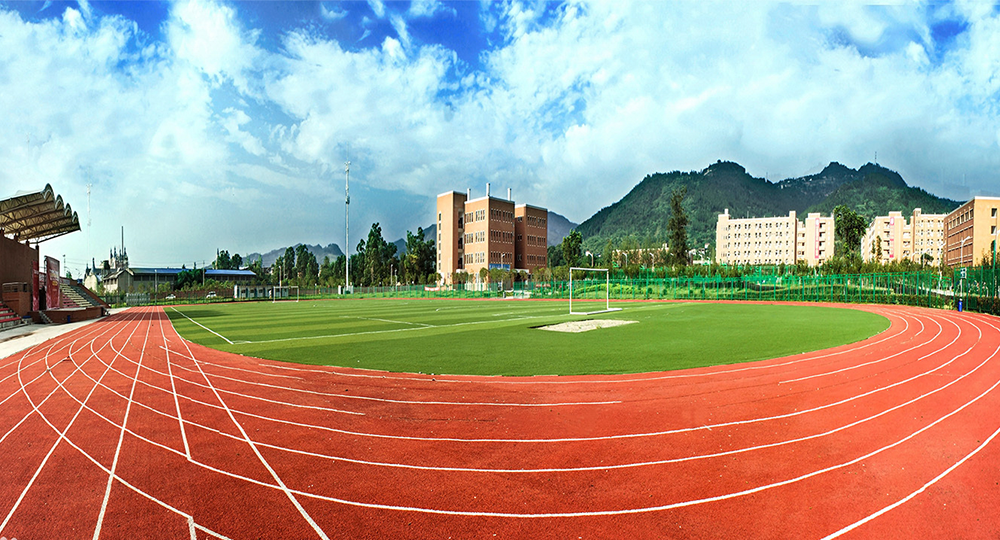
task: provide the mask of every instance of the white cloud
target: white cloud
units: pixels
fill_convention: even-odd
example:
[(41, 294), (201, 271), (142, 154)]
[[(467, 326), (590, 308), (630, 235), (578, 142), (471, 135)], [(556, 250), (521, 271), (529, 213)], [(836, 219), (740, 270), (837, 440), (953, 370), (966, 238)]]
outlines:
[(230, 136), (226, 139), (237, 144), (248, 152), (256, 156), (262, 156), (266, 152), (260, 140), (248, 132), (241, 130), (241, 126), (248, 123), (252, 120), (244, 111), (232, 108), (228, 108), (223, 111), (223, 116), (222, 125)]
[(335, 6), (334, 8), (330, 9), (327, 8), (326, 5), (321, 3), (320, 6), (320, 11), (321, 15), (325, 20), (330, 21), (338, 21), (342, 19), (348, 15), (347, 11)]
[(409, 49), (411, 45), (411, 39), (404, 20), (400, 15), (393, 14), (390, 18), (390, 22), (399, 37), (404, 49)]
[(229, 79), (242, 93), (251, 93), (248, 75), (260, 53), (255, 44), (257, 32), (242, 32), (234, 8), (219, 4), (193, 0), (174, 4), (172, 11), (172, 18), (167, 25), (166, 31), (169, 45), (178, 60), (185, 61), (203, 72), (216, 86)]
[[(0, 129), (0, 183), (21, 189), (53, 183), (79, 210), (87, 182), (95, 183), (95, 240), (115, 236), (122, 223), (138, 236), (170, 238), (141, 248), (185, 255), (203, 248), (205, 230), (232, 252), (271, 248), (288, 241), (328, 242), (342, 237), (341, 218), (330, 219), (331, 205), (342, 205), (343, 162), (351, 151), (354, 228), (381, 221), (392, 238), (429, 221), (411, 208), (429, 209), (432, 196), (445, 190), (512, 187), (518, 201), (540, 204), (580, 221), (621, 197), (649, 172), (700, 169), (718, 159), (732, 159), (771, 179), (800, 175), (834, 160), (856, 167), (874, 158), (928, 189), (947, 196), (960, 196), (963, 174), (971, 192), (995, 188), (995, 172), (1000, 165), (1000, 36), (1000, 19), (976, 2), (955, 4), (945, 16), (968, 20), (968, 28), (945, 50), (933, 42), (920, 8), (746, 3), (593, 2), (573, 1), (561, 5), (515, 2), (483, 4), (481, 24), (495, 26), (504, 41), (481, 50), (477, 67), (461, 63), (457, 53), (409, 35), (416, 26), (377, 1), (370, 4), (380, 21), (365, 19), (360, 29), (381, 35), (379, 43), (339, 43), (307, 26), (282, 30), (279, 46), (267, 51), (260, 33), (240, 20), (240, 6), (198, 2), (175, 4), (162, 27), (165, 41), (141, 34), (135, 22), (66, 8), (59, 16), (33, 24), (0, 7), (0, 108), (6, 115)], [(439, 4), (416, 2), (406, 17), (428, 17), (443, 14)], [(322, 7), (317, 18), (346, 21), (343, 10)]]
[(441, 2), (437, 0), (413, 0), (407, 13), (409, 17), (418, 18), (432, 18), (439, 14), (448, 14), (455, 16), (456, 12), (453, 8), (446, 6)]
[(376, 16), (380, 19), (384, 18), (386, 13), (385, 6), (382, 0), (367, 0), (370, 7)]

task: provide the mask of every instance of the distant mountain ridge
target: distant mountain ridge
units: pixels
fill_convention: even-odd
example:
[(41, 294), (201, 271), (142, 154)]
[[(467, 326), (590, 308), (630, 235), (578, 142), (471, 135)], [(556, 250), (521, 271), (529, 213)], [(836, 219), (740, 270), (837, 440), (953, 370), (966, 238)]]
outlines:
[(689, 218), (689, 241), (692, 246), (714, 245), (717, 216), (726, 209), (735, 217), (760, 217), (786, 215), (793, 209), (798, 213), (822, 212), (828, 215), (838, 204), (844, 204), (858, 212), (867, 220), (895, 209), (909, 215), (915, 207), (920, 207), (924, 213), (947, 213), (959, 206), (960, 202), (934, 196), (919, 188), (908, 186), (898, 173), (876, 164), (869, 163), (856, 170), (833, 161), (817, 174), (773, 182), (752, 176), (738, 163), (720, 161), (700, 171), (660, 173), (648, 175), (620, 200), (602, 209), (575, 228), (583, 235), (585, 248), (602, 251), (608, 240), (631, 236), (642, 242), (666, 242), (670, 214), (669, 199), (674, 189), (687, 186), (687, 195), (684, 206)]
[[(324, 247), (318, 244), (314, 245), (306, 245), (307, 249), (315, 256), (318, 263), (322, 264), (324, 256), (330, 256), (331, 260), (344, 254), (338, 244), (332, 243)], [(255, 252), (244, 256), (245, 265), (262, 257), (264, 267), (268, 267), (272, 265), (278, 257), (283, 256), (286, 250), (285, 246), (262, 254)], [(302, 244), (298, 243), (291, 246), (293, 250)]]
[[(558, 245), (566, 235), (577, 225), (558, 213), (548, 211), (548, 245)], [(342, 249), (335, 242), (324, 247), (319, 244), (306, 246), (311, 253), (316, 256), (317, 262), (322, 263), (324, 257), (329, 255), (332, 260), (343, 255)], [(248, 254), (243, 259), (248, 263), (262, 256), (264, 267), (270, 267), (279, 256), (284, 256), (286, 248), (281, 247), (262, 254), (256, 252)], [(397, 245), (397, 256), (403, 256), (406, 251), (406, 238), (404, 236), (390, 243)], [(425, 240), (436, 240), (436, 224), (431, 225), (423, 228)], [(416, 234), (416, 227), (409, 231)], [(300, 244), (290, 246), (294, 249)]]

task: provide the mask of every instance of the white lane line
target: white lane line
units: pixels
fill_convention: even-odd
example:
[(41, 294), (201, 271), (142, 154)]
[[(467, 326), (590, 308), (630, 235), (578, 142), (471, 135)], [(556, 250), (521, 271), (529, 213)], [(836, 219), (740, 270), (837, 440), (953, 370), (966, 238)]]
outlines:
[[(363, 437), (397, 440), (436, 441), (479, 443), (552, 443), (608, 440), (653, 437), (715, 428), (750, 424), (799, 416), (851, 402), (907, 383), (943, 369), (973, 349), (978, 341), (978, 337), (973, 345), (944, 363), (927, 371), (906, 379), (834, 402), (794, 412), (771, 416), (659, 431), (586, 437), (573, 437), (542, 439), (462, 438), (444, 437), (428, 437), (367, 433), (278, 419), (246, 412), (240, 413), (251, 417), (341, 434)], [(955, 340), (931, 354), (921, 358), (925, 358), (943, 350), (952, 344)], [(981, 339), (982, 332), (978, 327), (972, 326), (978, 330)], [(954, 322), (949, 320), (948, 322), (956, 326)]]
[[(185, 457), (189, 460), (191, 460), (190, 448), (187, 437), (182, 414), (180, 408), (170, 358), (170, 348), (163, 346), (160, 347), (165, 350), (168, 375), (170, 379), (172, 397), (173, 397), (177, 414), (177, 418), (184, 448)], [(161, 318), (160, 324), (161, 335), (165, 345), (168, 341), (163, 326), (163, 321)], [(195, 534), (192, 520), (192, 534)]]
[(281, 338), (265, 340), (247, 341), (241, 341), (240, 344), (257, 344), (322, 339), (327, 339), (366, 335), (373, 335), (403, 332), (416, 331), (431, 329), (443, 329), (462, 326), (485, 324), (490, 324), (542, 318), (551, 318), (551, 315), (540, 315), (538, 316), (532, 316), (516, 317), (508, 319), (479, 321), (473, 321), (443, 325), (415, 327), (385, 330), (380, 330), (334, 334)]
[[(879, 363), (910, 351), (924, 346), (930, 343), (929, 341), (907, 349), (902, 350), (892, 355), (884, 357), (871, 361), (863, 363), (851, 365), (840, 369), (822, 373), (815, 374), (794, 379), (780, 381), (779, 384), (784, 384), (803, 381), (811, 379), (840, 373)], [(943, 332), (943, 327), (935, 319), (928, 318), (938, 326), (938, 332), (930, 339), (934, 339)], [(923, 325), (921, 321), (921, 330), (917, 335), (923, 332)]]
[[(496, 376), (469, 376), (477, 378), (465, 379), (452, 379), (437, 377), (436, 382), (449, 383), (498, 384), (521, 385), (556, 385), (589, 384), (632, 383), (652, 381), (703, 377), (782, 367), (850, 353), (895, 339), (907, 330), (909, 313), (904, 313), (905, 317), (892, 310), (880, 310), (898, 317), (905, 325), (899, 332), (883, 336), (878, 340), (856, 345), (843, 350), (811, 356), (815, 351), (792, 356), (811, 355), (807, 357), (781, 363), (748, 366), (732, 369), (698, 373), (687, 373), (645, 377), (608, 379), (593, 377), (583, 379), (534, 381), (530, 380), (508, 380), (504, 377)], [(406, 380), (427, 382), (428, 378), (397, 376), (390, 372), (375, 371), (379, 374), (352, 373), (337, 371), (333, 365), (330, 369), (301, 368), (297, 367), (261, 363), (260, 366), (270, 368), (301, 372), (329, 374), (348, 377), (396, 380)], [(391, 330), (390, 332), (412, 330), (412, 329)], [(351, 368), (357, 371), (364, 371), (359, 368)], [(444, 325), (437, 328), (448, 327)]]
[[(226, 369), (251, 373), (257, 375), (262, 375), (272, 377), (300, 380), (306, 380), (302, 377), (290, 375), (284, 375), (261, 372), (261, 371), (240, 368), (202, 360), (194, 360), (203, 364)], [(173, 354), (187, 358), (183, 353), (173, 351)], [(168, 349), (164, 345), (159, 348)]]
[(950, 473), (975, 455), (988, 445), (1000, 433), (1000, 429), (997, 429), (975, 449), (937, 476), (912, 493), (890, 505), (883, 508), (876, 512), (823, 538), (823, 540), (831, 539), (839, 537), (865, 524), (914, 498), (945, 477)]
[[(553, 402), (531, 403), (496, 402), (467, 402), (404, 400), (357, 395), (323, 392), (252, 381), (215, 374), (211, 377), (250, 385), (321, 396), (338, 398), (402, 404), (437, 405), (476, 406), (539, 407), (568, 406), (598, 405), (621, 404), (621, 400), (582, 402)], [(253, 399), (299, 406), (294, 404), (271, 400), (259, 397), (253, 397)], [(219, 388), (220, 391), (245, 397), (251, 397), (240, 393)], [(200, 361), (175, 352), (175, 355), (184, 357), (200, 363)], [(194, 372), (191, 368), (177, 366), (184, 370)], [(192, 381), (187, 381), (192, 384), (200, 385)]]
[[(293, 407), (319, 410), (341, 414), (345, 414), (361, 416), (366, 414), (360, 412), (327, 407), (301, 404), (269, 399), (222, 389), (217, 389), (218, 391), (252, 400), (273, 403)], [(174, 379), (196, 386), (206, 389), (215, 390), (212, 386), (200, 383), (175, 375), (170, 374), (148, 367), (143, 367), (148, 371), (167, 377), (171, 377), (172, 387)], [(165, 393), (169, 393), (172, 391), (140, 381), (140, 383)], [(117, 350), (112, 346), (113, 349), (129, 362), (135, 364), (127, 355), (121, 354), (122, 350)], [(176, 367), (194, 373), (195, 371), (178, 364)], [(122, 375), (128, 377), (128, 375), (114, 368), (111, 369)], [(175, 352), (175, 356), (182, 356), (189, 359), (188, 356)]]
[(854, 465), (905, 443), (964, 410), (1000, 386), (999, 380), (987, 390), (958, 408), (916, 431), (896, 441), (854, 459), (807, 473), (785, 480), (726, 494), (649, 507), (573, 512), (525, 513), (466, 511), (369, 503), (354, 501), (293, 490), (297, 494), (331, 502), (360, 507), (430, 514), (479, 517), (495, 517), (528, 519), (608, 516), (650, 513), (733, 499), (796, 483), (833, 471)]
[(355, 319), (372, 321), (383, 322), (393, 324), (402, 324), (418, 326), (425, 327), (435, 327), (435, 325), (413, 322), (401, 321), (377, 318), (356, 316), (343, 315), (343, 316), (338, 317), (344, 319)]
[[(46, 465), (49, 459), (56, 449), (61, 441), (65, 441), (69, 442), (65, 435), (75, 422), (84, 407), (79, 408), (65, 428), (61, 431), (57, 429), (39, 409), (43, 404), (61, 388), (69, 395), (73, 397), (71, 393), (50, 373), (47, 369), (44, 373), (48, 373), (58, 384), (44, 399), (37, 404), (30, 397), (20, 376), (18, 377), (21, 384), (21, 388), (33, 410), (26, 415), (18, 425), (19, 425), (32, 414), (37, 414), (59, 435), (49, 450), (3, 521), (0, 525), (0, 533), (7, 526), (21, 503)], [(75, 369), (63, 380), (67, 380), (78, 371), (81, 371), (84, 365), (96, 356), (93, 353), (88, 359), (78, 365), (74, 361)], [(96, 389), (96, 383), (91, 389), (86, 398), (88, 401)], [(76, 342), (75, 340), (69, 344), (67, 351), (68, 356), (72, 354), (72, 345)], [(128, 327), (127, 322), (119, 331), (118, 333)], [(53, 347), (61, 341), (58, 340), (53, 342)], [(106, 368), (101, 379), (108, 373)], [(19, 368), (18, 372), (20, 375), (21, 371)], [(92, 348), (93, 340), (90, 343)], [(48, 358), (48, 352), (45, 357)]]
[[(99, 539), (104, 517), (105, 516), (118, 464), (125, 435), (125, 431), (133, 402), (134, 395), (146, 349), (151, 324), (147, 323), (145, 336), (140, 352), (135, 374), (132, 378), (132, 384), (130, 393), (127, 400), (126, 409), (110, 473), (108, 479), (104, 496), (93, 536), (94, 540)], [(108, 364), (109, 370), (114, 361), (122, 354), (118, 354)], [(122, 345), (123, 350), (127, 343)]]
[(659, 460), (618, 464), (580, 467), (525, 469), (499, 469), (458, 467), (424, 466), (398, 463), (369, 461), (312, 452), (259, 442), (258, 444), (282, 451), (336, 461), (341, 461), (363, 465), (410, 469), (455, 472), (494, 473), (551, 473), (596, 471), (622, 469), (669, 464), (741, 454), (763, 449), (779, 447), (824, 437), (849, 429), (896, 411), (942, 391), (970, 376), (987, 364), (1000, 350), (999, 345), (991, 356), (972, 369), (943, 386), (934, 389), (903, 403), (894, 406), (862, 419), (816, 434), (770, 443), (727, 451)]
[(224, 336), (220, 334), (189, 317), (185, 314), (175, 308), (176, 307), (171, 306), (170, 308), (177, 313), (181, 315), (193, 323), (211, 333), (219, 337), (224, 340), (232, 346), (233, 342)]
[[(301, 515), (322, 540), (329, 540), (329, 538), (302, 506), (291, 490), (287, 487), (276, 472), (260, 452), (259, 448), (255, 444), (248, 435), (242, 425), (238, 422), (233, 413), (226, 404), (217, 390), (216, 391), (207, 375), (202, 372), (202, 376), (212, 389), (218, 402), (223, 406), (234, 425), (239, 429), (245, 441), (251, 448), (264, 466), (300, 513)], [(189, 347), (188, 348), (188, 355), (193, 357)], [(202, 368), (195, 362), (200, 372)]]
[[(180, 510), (140, 489), (133, 485), (123, 478), (116, 474), (112, 474), (111, 470), (104, 466), (96, 459), (77, 445), (76, 443), (69, 439), (65, 439), (65, 442), (105, 473), (113, 476), (115, 480), (134, 492), (140, 495), (166, 509), (177, 514), (186, 519), (193, 522), (193, 516)], [(225, 540), (233, 540), (225, 536), (209, 529), (201, 525), (195, 524), (195, 527), (199, 530)], [(180, 455), (178, 451), (147, 440), (147, 441), (164, 449)], [(58, 432), (57, 428), (45, 417), (41, 417), (52, 430)], [(237, 477), (234, 475), (230, 474), (229, 476)], [(251, 479), (244, 479), (250, 481), (254, 481)]]

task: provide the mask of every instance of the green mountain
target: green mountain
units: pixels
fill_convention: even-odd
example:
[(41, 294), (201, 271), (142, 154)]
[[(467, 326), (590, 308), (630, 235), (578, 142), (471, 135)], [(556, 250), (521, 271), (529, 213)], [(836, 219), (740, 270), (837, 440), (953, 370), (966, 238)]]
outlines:
[(618, 239), (630, 236), (645, 244), (665, 243), (668, 235), (667, 224), (670, 218), (669, 199), (674, 189), (687, 186), (687, 195), (684, 206), (689, 218), (689, 243), (693, 246), (714, 245), (717, 216), (726, 209), (735, 217), (760, 217), (786, 215), (793, 209), (800, 215), (810, 212), (830, 214), (836, 205), (845, 204), (867, 219), (898, 209), (906, 215), (918, 206), (926, 213), (947, 213), (959, 206), (959, 202), (934, 196), (919, 188), (909, 187), (897, 172), (870, 163), (856, 170), (834, 162), (817, 174), (774, 182), (749, 175), (743, 167), (735, 163), (719, 161), (701, 171), (660, 173), (648, 175), (621, 200), (601, 210), (578, 226), (577, 230), (583, 235), (585, 248), (601, 251), (609, 239)]

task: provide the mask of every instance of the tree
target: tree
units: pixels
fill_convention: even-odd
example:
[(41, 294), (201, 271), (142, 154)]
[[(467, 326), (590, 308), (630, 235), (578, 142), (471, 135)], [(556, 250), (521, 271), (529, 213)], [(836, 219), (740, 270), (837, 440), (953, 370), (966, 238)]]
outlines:
[(547, 265), (549, 268), (553, 268), (564, 265), (564, 261), (562, 253), (561, 246), (552, 245), (547, 247)]
[(291, 247), (287, 247), (283, 256), (281, 259), (281, 270), (283, 279), (288, 280), (295, 277), (295, 250)]
[(243, 265), (243, 260), (241, 256), (237, 253), (232, 256), (230, 269), (239, 270)]
[(578, 266), (579, 259), (582, 254), (582, 235), (574, 229), (564, 238), (561, 245), (564, 264), (573, 267)]
[(684, 266), (688, 265), (688, 238), (687, 234), (688, 218), (683, 207), (683, 202), (686, 196), (687, 190), (686, 186), (682, 186), (673, 191), (670, 198), (671, 217), (668, 222), (669, 242), (670, 257), (673, 264)]
[(871, 252), (875, 263), (880, 264), (882, 261), (882, 252), (883, 254), (881, 236), (876, 236), (873, 242), (872, 248)]
[(217, 257), (212, 266), (216, 269), (223, 270), (227, 270), (231, 268), (231, 259), (229, 254), (227, 250), (222, 250), (217, 252)]
[(377, 222), (372, 224), (364, 250), (364, 284), (374, 286), (388, 283), (391, 265), (399, 269), (399, 263), (395, 256), (397, 249), (395, 245), (387, 242), (383, 239), (380, 224)]
[(863, 217), (845, 205), (838, 205), (834, 210), (834, 222), (836, 234), (836, 240), (841, 242), (846, 252), (860, 252), (861, 242), (866, 230), (867, 226)]
[(255, 273), (258, 279), (262, 278), (264, 275), (264, 271), (262, 262), (262, 258), (259, 258), (249, 263), (249, 269)]
[(413, 284), (420, 283), (427, 283), (429, 275), (435, 272), (436, 263), (435, 259), (436, 253), (434, 240), (425, 240), (425, 235), (422, 227), (418, 227), (416, 235), (407, 230), (406, 243), (406, 254), (401, 263), (403, 268), (400, 273), (404, 282)]

